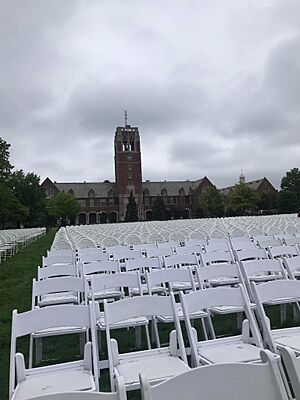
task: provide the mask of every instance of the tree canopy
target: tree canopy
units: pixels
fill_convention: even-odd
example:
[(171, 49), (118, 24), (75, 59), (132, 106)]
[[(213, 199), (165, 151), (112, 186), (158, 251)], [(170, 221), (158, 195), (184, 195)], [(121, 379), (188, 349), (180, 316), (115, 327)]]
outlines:
[(238, 216), (250, 214), (257, 212), (259, 200), (260, 199), (258, 193), (254, 190), (250, 188), (244, 183), (237, 183), (234, 187), (230, 192), (228, 197), (228, 201), (226, 209), (226, 214), (229, 215)]
[(207, 188), (201, 195), (200, 198), (200, 203), (198, 209), (198, 216), (203, 217), (219, 217), (224, 216), (224, 205), (222, 196), (219, 191), (215, 186)]
[(286, 175), (282, 178), (281, 183), (281, 190), (278, 196), (278, 207), (279, 211), (283, 213), (285, 212), (289, 213), (290, 212), (296, 212), (300, 210), (300, 171), (298, 168), (294, 168), (287, 172), (286, 171)]
[(157, 196), (153, 205), (153, 220), (157, 220), (161, 221), (163, 220), (167, 220), (167, 214), (166, 207), (163, 200), (162, 196)]
[(126, 211), (125, 222), (134, 222), (138, 221), (138, 211), (137, 204), (133, 195), (131, 191), (126, 208)]
[(80, 210), (80, 206), (76, 200), (73, 196), (63, 192), (60, 192), (47, 201), (47, 208), (49, 215), (57, 219), (62, 218), (63, 220), (70, 219), (74, 219), (77, 215)]

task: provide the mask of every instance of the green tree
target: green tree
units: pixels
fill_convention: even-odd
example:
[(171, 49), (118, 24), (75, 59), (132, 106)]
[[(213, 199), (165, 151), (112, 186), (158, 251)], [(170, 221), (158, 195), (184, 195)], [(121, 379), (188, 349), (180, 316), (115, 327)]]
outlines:
[(254, 190), (250, 188), (244, 183), (237, 183), (234, 187), (230, 192), (228, 197), (228, 201), (226, 209), (226, 214), (229, 215), (234, 215), (234, 216), (251, 214), (256, 212), (258, 208), (259, 197), (258, 193)]
[(133, 196), (132, 191), (130, 194), (126, 208), (126, 211), (125, 222), (134, 222), (138, 221), (138, 213), (137, 204), (134, 197)]
[(280, 213), (290, 213), (297, 212), (298, 208), (298, 201), (296, 193), (288, 190), (283, 190), (279, 192), (278, 199), (278, 209)]
[(70, 219), (74, 219), (77, 215), (80, 210), (80, 206), (79, 205), (72, 195), (67, 194), (63, 192), (60, 192), (48, 200), (47, 206), (48, 214), (56, 219), (62, 218), (63, 220)]
[(10, 177), (11, 171), (14, 167), (10, 164), (9, 157), (10, 159), (10, 154), (9, 150), (10, 146), (5, 140), (0, 137), (0, 183), (7, 183), (8, 178)]
[(160, 196), (158, 196), (155, 200), (155, 201), (153, 205), (153, 220), (167, 220), (167, 213), (165, 205), (162, 197)]
[(13, 166), (11, 165), (9, 160), (10, 156), (9, 150), (10, 146), (4, 139), (0, 138), (0, 227), (9, 226), (16, 226), (27, 219), (30, 212), (26, 206), (23, 206), (13, 192), (10, 180), (12, 173)]
[(10, 178), (10, 182), (12, 190), (14, 194), (18, 199), (22, 205), (28, 208), (29, 214), (27, 220), (28, 221), (27, 226), (40, 226), (45, 224), (46, 220), (46, 206), (45, 193), (44, 189), (40, 185), (40, 179), (37, 175), (33, 173), (29, 173), (25, 174), (22, 170), (18, 170), (13, 172)]
[(200, 197), (200, 203), (198, 209), (198, 216), (205, 217), (219, 217), (224, 216), (224, 204), (222, 196), (218, 190), (215, 186), (213, 186), (204, 191)]
[(295, 212), (299, 211), (300, 207), (300, 171), (298, 168), (294, 168), (287, 172), (286, 171), (286, 175), (282, 178), (281, 183), (281, 190), (278, 196), (278, 208), (280, 212)]

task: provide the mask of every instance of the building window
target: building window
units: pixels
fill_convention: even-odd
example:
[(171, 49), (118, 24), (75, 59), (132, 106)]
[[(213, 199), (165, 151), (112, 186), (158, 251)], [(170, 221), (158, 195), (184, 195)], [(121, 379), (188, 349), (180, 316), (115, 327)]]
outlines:
[(132, 174), (130, 173), (128, 173), (128, 179), (132, 179)]
[(128, 171), (131, 171), (132, 169), (132, 168), (131, 164), (128, 164)]
[(47, 198), (48, 197), (52, 197), (54, 194), (54, 192), (52, 188), (46, 188), (45, 190)]
[(94, 207), (95, 203), (95, 199), (94, 198), (90, 198), (89, 201), (91, 207)]

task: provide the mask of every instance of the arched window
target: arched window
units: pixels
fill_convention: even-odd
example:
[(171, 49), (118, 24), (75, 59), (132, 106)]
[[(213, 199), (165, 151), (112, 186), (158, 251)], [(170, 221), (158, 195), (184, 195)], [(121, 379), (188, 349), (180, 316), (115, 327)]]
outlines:
[(68, 194), (74, 197), (74, 192), (71, 188), (68, 192)]
[(167, 196), (168, 195), (166, 187), (165, 189), (164, 187), (161, 191), (161, 195), (163, 196)]
[(95, 205), (95, 193), (93, 189), (90, 189), (88, 193), (89, 201), (89, 205), (90, 207), (94, 207)]
[(146, 188), (143, 192), (143, 201), (145, 205), (149, 205), (150, 203), (149, 190), (147, 189)]

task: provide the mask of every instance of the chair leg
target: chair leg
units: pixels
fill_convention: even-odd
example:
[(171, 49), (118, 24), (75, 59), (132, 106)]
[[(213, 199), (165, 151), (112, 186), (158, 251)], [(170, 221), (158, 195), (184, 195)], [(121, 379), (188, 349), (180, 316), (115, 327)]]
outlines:
[(147, 325), (145, 325), (145, 329), (147, 344), (148, 349), (150, 350), (151, 348), (151, 344), (149, 332), (149, 326)]
[(33, 336), (31, 333), (30, 338), (29, 353), (29, 368), (32, 368), (33, 358)]
[(280, 320), (282, 326), (286, 321), (286, 314), (287, 306), (286, 304), (282, 304), (281, 306), (280, 304)]
[(141, 326), (136, 326), (135, 329), (135, 345), (136, 349), (141, 349)]
[(42, 338), (36, 338), (35, 341), (35, 347), (36, 361), (36, 365), (39, 365), (41, 363), (42, 359)]

